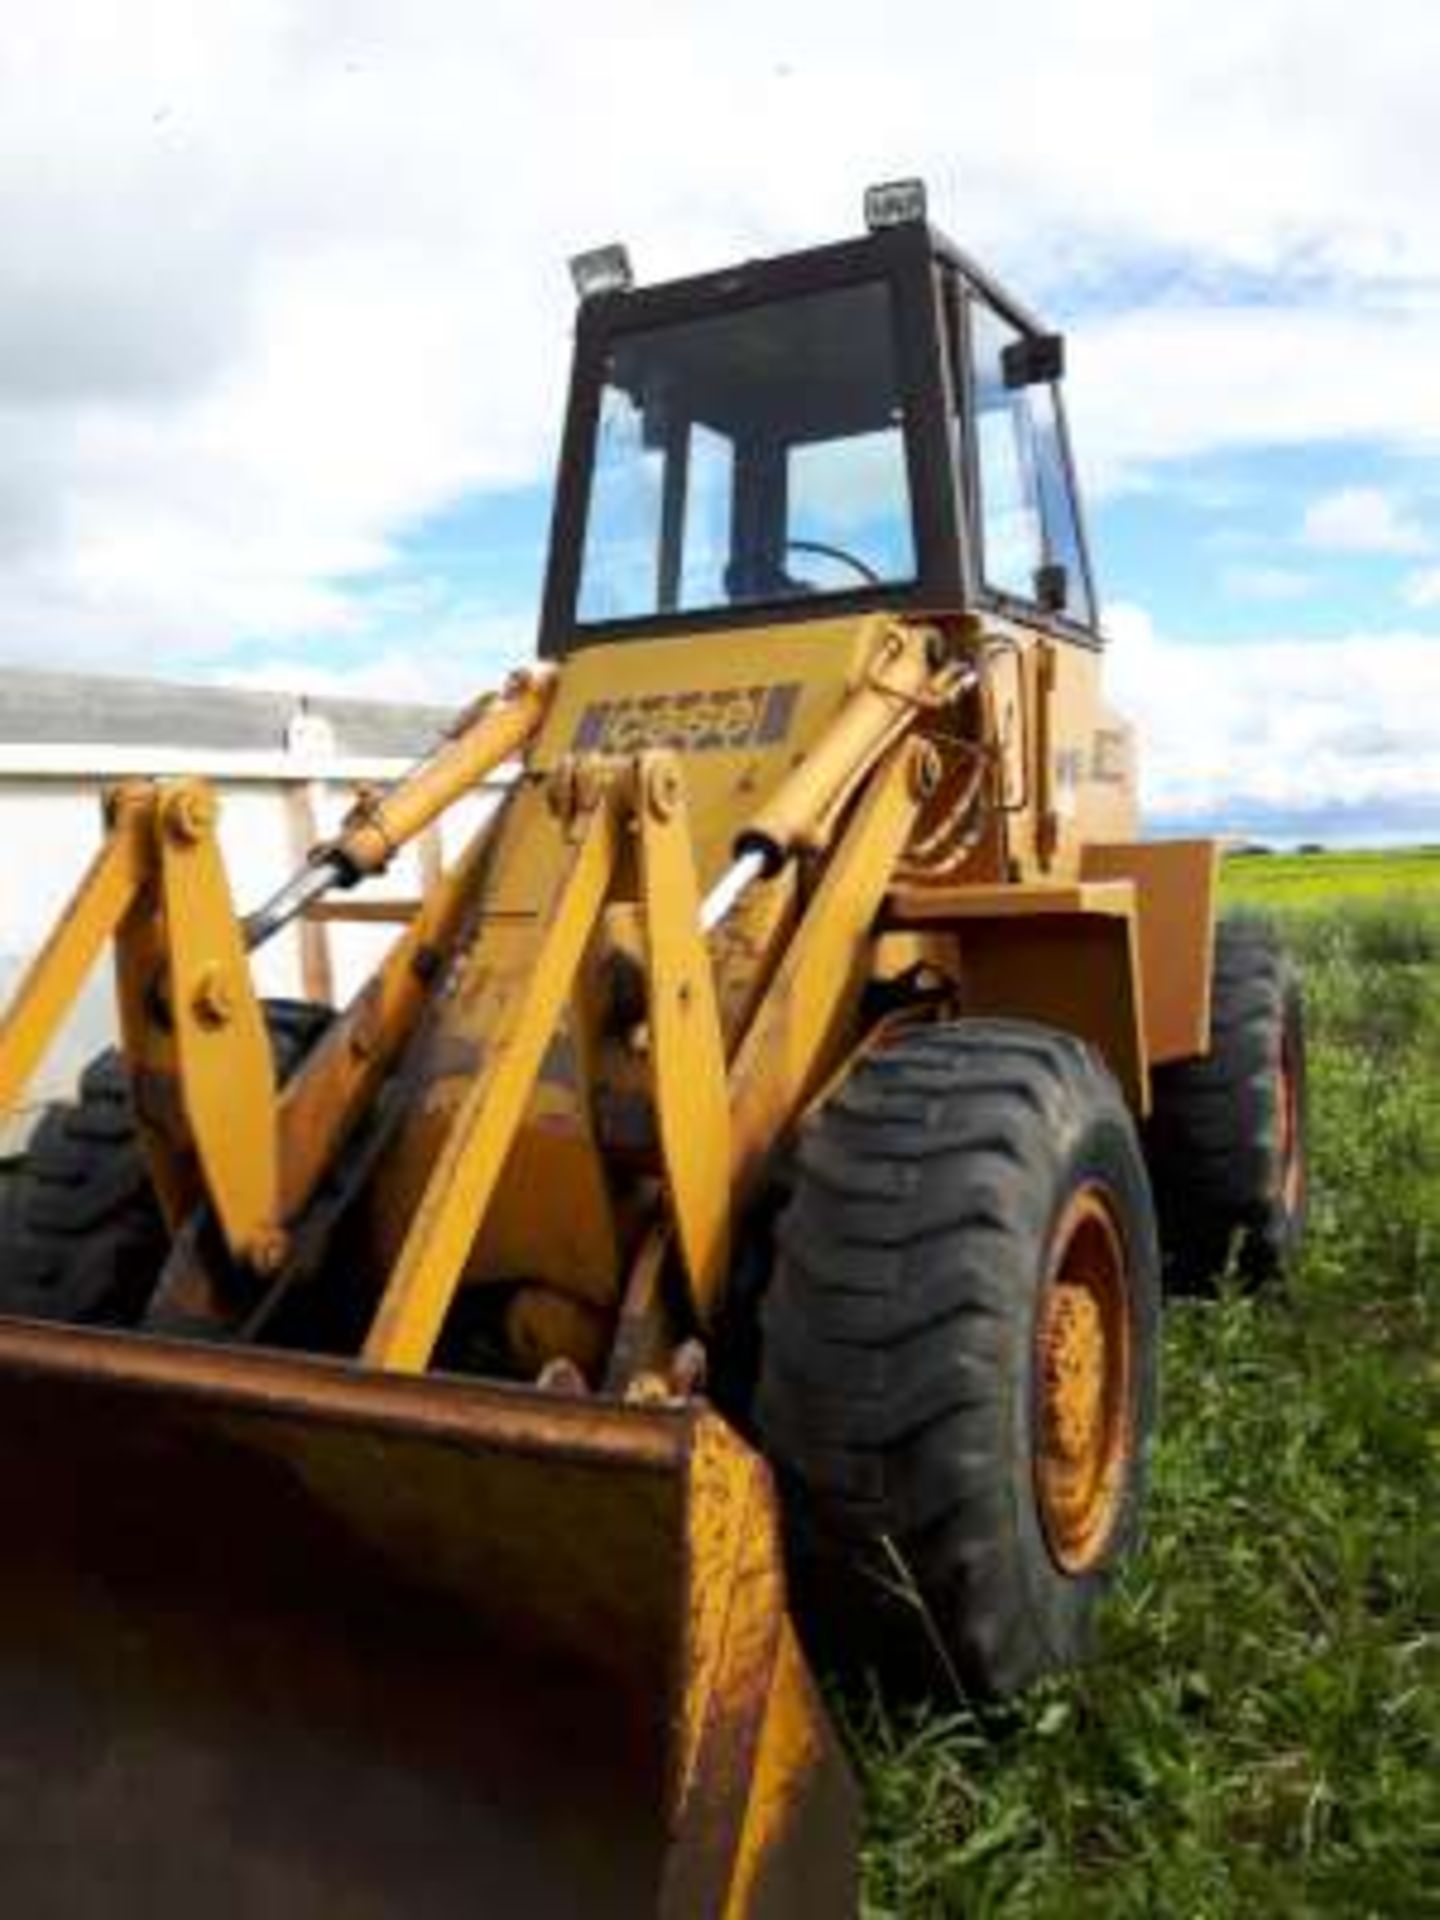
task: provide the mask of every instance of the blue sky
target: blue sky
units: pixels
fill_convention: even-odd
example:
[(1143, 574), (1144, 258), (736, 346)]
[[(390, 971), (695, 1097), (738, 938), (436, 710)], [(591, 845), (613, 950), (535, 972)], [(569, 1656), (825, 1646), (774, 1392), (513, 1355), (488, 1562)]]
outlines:
[[(1166, 630), (1198, 633), (1218, 645), (1272, 638), (1282, 622), (1288, 635), (1343, 639), (1385, 614), (1409, 610), (1425, 573), (1430, 528), (1440, 531), (1433, 488), (1440, 487), (1440, 460), (1433, 470), (1374, 445), (1315, 442), (1302, 446), (1264, 449), (1172, 462), (1153, 482), (1097, 493), (1088, 513), (1092, 559), (1106, 599), (1141, 602)], [(435, 584), (436, 592), (485, 605), (524, 626), (538, 602), (548, 536), (549, 479), (518, 488), (476, 489), (401, 535), (395, 564), (374, 582), (378, 593), (398, 577)], [(1386, 501), (1378, 523), (1360, 506), (1357, 545), (1334, 545), (1312, 526), (1317, 505), (1357, 499)], [(1433, 589), (1438, 613), (1428, 621), (1440, 639), (1440, 592)], [(392, 623), (398, 632), (408, 614), (400, 612)]]
[[(1199, 636), (1219, 647), (1287, 636), (1340, 641), (1388, 617), (1420, 613), (1440, 640), (1440, 463), (1392, 454), (1379, 444), (1318, 441), (1168, 461), (1163, 472), (1115, 489), (1097, 487), (1087, 509), (1092, 559), (1104, 600), (1140, 603), (1165, 630)], [(548, 539), (551, 488), (548, 474), (526, 485), (476, 488), (396, 534), (392, 554), (356, 591), (377, 609), (372, 623), (328, 643), (326, 665), (362, 663), (411, 630), (418, 605), (437, 612), (457, 603), (514, 626), (518, 643), (529, 630), (539, 602)], [(263, 659), (268, 642), (260, 635), (236, 644), (234, 661)]]
[[(1200, 634), (1218, 643), (1264, 640), (1283, 622), (1288, 633), (1339, 639), (1409, 608), (1422, 587), (1430, 527), (1435, 527), (1434, 471), (1409, 458), (1397, 458), (1376, 444), (1315, 441), (1300, 446), (1256, 449), (1176, 461), (1151, 486), (1100, 497), (1092, 516), (1095, 563), (1112, 596), (1141, 601), (1165, 629)], [(1335, 502), (1349, 503), (1350, 534), (1335, 534), (1347, 515)]]
[(1142, 726), (1151, 821), (1315, 838), (1440, 833), (1440, 205), (1439, 10), (1415, 0), (1225, 0), (1043, 0), (1008, 10), (913, 0), (903, 22), (854, 0), (734, 1), (721, 11), (690, 0), (492, 1), (208, 0), (202, 16), (187, 0), (52, 0), (0, 57), (0, 660), (460, 700), (527, 652), (533, 626), (573, 308), (563, 262), (577, 248), (622, 235), (647, 279), (853, 232), (867, 180), (922, 173), (936, 220), (1070, 336), (1070, 407), (1113, 642), (1112, 686)]

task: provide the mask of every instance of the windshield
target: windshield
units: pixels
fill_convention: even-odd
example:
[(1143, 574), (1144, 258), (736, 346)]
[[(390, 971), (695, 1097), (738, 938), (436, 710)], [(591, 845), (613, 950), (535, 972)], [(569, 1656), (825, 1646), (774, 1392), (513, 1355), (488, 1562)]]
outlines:
[(910, 583), (917, 564), (889, 286), (875, 281), (618, 337), (606, 357), (577, 611), (583, 623), (605, 622)]

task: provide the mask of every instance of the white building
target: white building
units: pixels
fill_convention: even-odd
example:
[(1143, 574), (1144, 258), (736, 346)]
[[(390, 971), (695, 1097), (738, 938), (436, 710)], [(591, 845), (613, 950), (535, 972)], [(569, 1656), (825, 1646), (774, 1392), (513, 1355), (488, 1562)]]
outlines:
[[(254, 907), (296, 867), (311, 839), (333, 831), (360, 782), (388, 782), (431, 748), (451, 715), (441, 709), (117, 678), (6, 669), (0, 676), (0, 1005), (65, 905), (100, 840), (102, 790), (117, 779), (201, 774), (215, 783), (221, 802), (220, 834), (239, 911)], [(257, 958), (256, 975), (261, 992), (343, 1000), (396, 934), (394, 924), (323, 921), (279, 935)], [(18, 1115), (0, 1119), (0, 1154), (15, 1148), (42, 1102), (67, 1092), (79, 1067), (114, 1034), (113, 987), (109, 957), (104, 956)], [(419, 881), (418, 861), (443, 857), (434, 836), (358, 897), (413, 898)], [(446, 851), (484, 807), (478, 799), (467, 820), (446, 824)]]

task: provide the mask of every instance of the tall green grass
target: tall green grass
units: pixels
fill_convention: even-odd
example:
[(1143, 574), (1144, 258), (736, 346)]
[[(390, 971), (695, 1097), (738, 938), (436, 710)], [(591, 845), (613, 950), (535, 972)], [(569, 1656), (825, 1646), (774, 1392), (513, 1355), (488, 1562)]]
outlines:
[(1440, 1368), (1440, 902), (1374, 900), (1308, 908), (1283, 920), (1306, 977), (1311, 1022), (1312, 1220), (1307, 1250), (1285, 1293), (1173, 1305), (1166, 1321), (1163, 1431), (1156, 1453), (1147, 1544), (1109, 1601), (1096, 1664), (1046, 1688), (1002, 1718), (976, 1716), (960, 1700), (902, 1717), (869, 1700), (845, 1708), (866, 1796), (865, 1911), (870, 1920), (968, 1916), (1404, 1916), (1440, 1913)]

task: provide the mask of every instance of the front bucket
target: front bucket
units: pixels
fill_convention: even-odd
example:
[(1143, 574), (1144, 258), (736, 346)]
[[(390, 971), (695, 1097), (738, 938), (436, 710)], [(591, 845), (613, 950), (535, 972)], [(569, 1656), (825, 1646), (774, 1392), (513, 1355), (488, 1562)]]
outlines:
[(321, 1362), (4, 1322), (0, 1337), (0, 1910), (31, 1920), (205, 1915), (205, 1920), (443, 1920), (449, 1916), (615, 1916), (851, 1915), (855, 1909), (853, 1792), (786, 1619), (772, 1498), (764, 1466), (716, 1417), (697, 1407), (633, 1407), (436, 1378), (397, 1378)]

